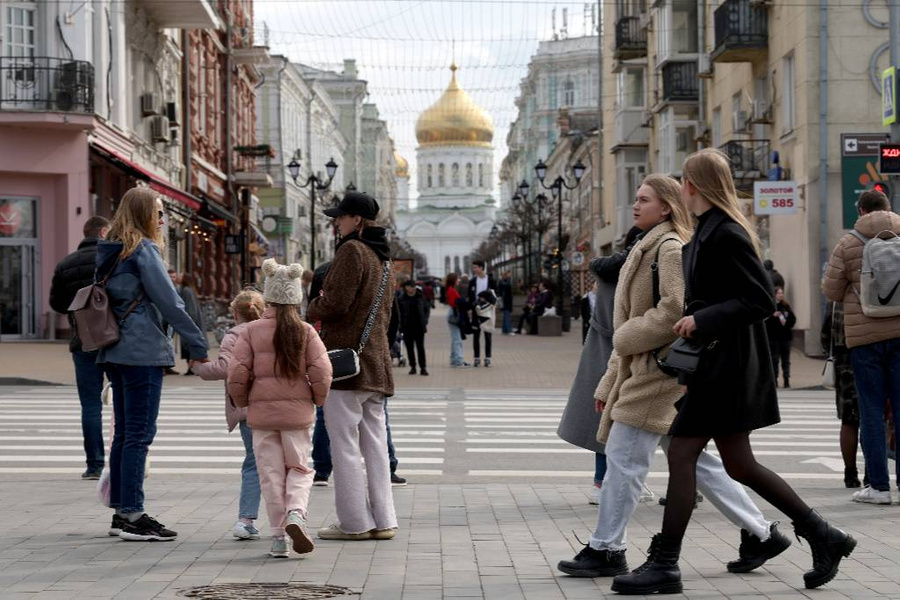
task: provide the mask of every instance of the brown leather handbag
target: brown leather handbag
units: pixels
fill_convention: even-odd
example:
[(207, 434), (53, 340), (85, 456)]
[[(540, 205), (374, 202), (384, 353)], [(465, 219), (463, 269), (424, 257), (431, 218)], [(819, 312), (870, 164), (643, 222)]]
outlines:
[(118, 342), (120, 338), (120, 325), (135, 308), (140, 304), (144, 295), (143, 290), (139, 295), (130, 305), (121, 319), (117, 319), (110, 306), (106, 288), (109, 279), (119, 263), (118, 259), (111, 269), (103, 279), (99, 281), (95, 279), (92, 284), (80, 289), (76, 294), (68, 309), (72, 313), (78, 336), (81, 341), (83, 351), (90, 352), (109, 347)]

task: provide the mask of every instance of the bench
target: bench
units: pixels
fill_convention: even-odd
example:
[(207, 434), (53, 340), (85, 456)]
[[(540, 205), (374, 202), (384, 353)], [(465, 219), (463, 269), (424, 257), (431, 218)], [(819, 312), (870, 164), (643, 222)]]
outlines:
[(562, 336), (562, 317), (558, 316), (540, 316), (535, 320), (536, 334), (541, 337), (558, 336)]

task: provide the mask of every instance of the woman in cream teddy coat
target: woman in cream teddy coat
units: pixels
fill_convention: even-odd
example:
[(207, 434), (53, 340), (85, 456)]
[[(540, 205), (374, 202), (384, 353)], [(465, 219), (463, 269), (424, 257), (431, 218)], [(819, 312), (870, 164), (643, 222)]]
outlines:
[[(597, 527), (588, 544), (573, 560), (560, 562), (558, 567), (563, 573), (584, 577), (612, 576), (629, 571), (625, 558), (627, 524), (636, 506), (657, 446), (668, 447), (666, 435), (676, 413), (675, 405), (683, 391), (677, 379), (662, 372), (656, 363), (654, 350), (670, 345), (676, 338), (672, 328), (683, 314), (684, 284), (682, 269), (682, 246), (690, 238), (692, 225), (689, 214), (681, 198), (679, 183), (668, 175), (650, 175), (642, 183), (633, 206), (634, 224), (644, 232), (629, 254), (621, 271), (615, 297), (613, 348), (607, 370), (596, 391), (597, 406), (603, 413), (597, 437), (598, 441), (606, 444), (607, 470), (600, 493)], [(717, 458), (705, 453), (697, 468), (698, 487), (726, 517), (744, 530), (740, 560), (729, 564), (729, 570), (751, 570), (761, 565), (770, 549), (763, 541), (776, 540), (774, 526), (767, 521), (741, 486), (730, 478)], [(658, 270), (658, 302), (654, 302), (653, 270)], [(778, 533), (778, 553), (791, 543)]]

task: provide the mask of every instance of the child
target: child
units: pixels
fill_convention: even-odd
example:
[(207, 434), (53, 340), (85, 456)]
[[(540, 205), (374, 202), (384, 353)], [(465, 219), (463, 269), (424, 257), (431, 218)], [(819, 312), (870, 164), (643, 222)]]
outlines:
[[(225, 405), (225, 414), (229, 433), (238, 425), (245, 448), (245, 457), (243, 461), (239, 510), (239, 519), (233, 527), (233, 536), (240, 540), (259, 539), (259, 532), (254, 523), (257, 518), (260, 500), (260, 487), (252, 441), (252, 432), (246, 421), (248, 409), (236, 407), (226, 392)], [(235, 344), (248, 324), (261, 318), (265, 309), (265, 302), (262, 295), (257, 291), (248, 289), (239, 293), (230, 304), (236, 325), (227, 331), (221, 342), (218, 359), (213, 362), (192, 364), (193, 371), (204, 380), (225, 380)]]
[(768, 318), (766, 322), (770, 348), (774, 371), (777, 382), (779, 358), (781, 362), (783, 375), (783, 388), (790, 388), (790, 353), (792, 344), (793, 328), (796, 322), (796, 317), (785, 297), (783, 288), (777, 286), (774, 290), (776, 305), (776, 310), (772, 317)]
[(311, 427), (315, 419), (315, 407), (324, 404), (332, 381), (332, 369), (325, 346), (312, 326), (301, 320), (300, 312), (303, 296), (301, 285), (302, 266), (295, 264), (281, 267), (271, 258), (262, 263), (265, 280), (264, 300), (269, 304), (260, 320), (247, 324), (236, 343), (228, 369), (228, 392), (238, 407), (248, 407), (247, 423), (252, 430), (253, 447), (273, 538), (270, 555), (279, 559), (289, 556), (284, 533), (291, 537), (294, 551), (299, 554), (310, 553), (315, 547), (306, 527), (308, 501), (313, 481), (313, 469), (308, 467), (311, 450)]

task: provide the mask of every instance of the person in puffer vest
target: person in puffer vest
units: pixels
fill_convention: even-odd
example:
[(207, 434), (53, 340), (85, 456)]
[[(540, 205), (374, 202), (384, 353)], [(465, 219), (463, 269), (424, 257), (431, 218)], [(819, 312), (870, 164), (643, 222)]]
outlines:
[(315, 546), (307, 531), (307, 510), (314, 471), (308, 465), (311, 452), (311, 428), (315, 419), (315, 407), (325, 403), (332, 381), (332, 369), (325, 346), (313, 327), (300, 318), (300, 307), (303, 297), (301, 283), (302, 267), (297, 264), (279, 266), (273, 258), (262, 263), (265, 278), (264, 297), (268, 305), (261, 319), (248, 324), (235, 344), (228, 370), (228, 392), (237, 407), (248, 407), (247, 422), (253, 433), (253, 448), (273, 538), (270, 556), (282, 558), (288, 555), (285, 533), (291, 538), (294, 551), (299, 554), (310, 553)]

